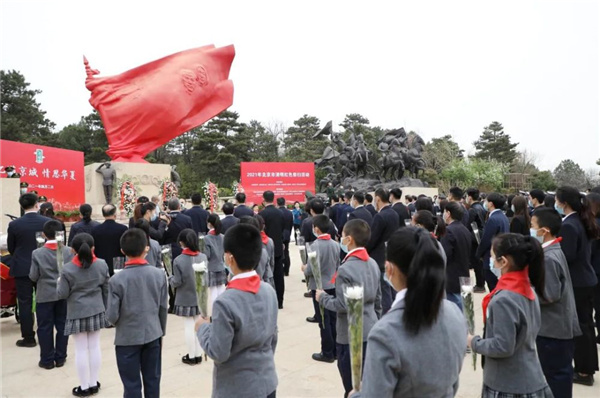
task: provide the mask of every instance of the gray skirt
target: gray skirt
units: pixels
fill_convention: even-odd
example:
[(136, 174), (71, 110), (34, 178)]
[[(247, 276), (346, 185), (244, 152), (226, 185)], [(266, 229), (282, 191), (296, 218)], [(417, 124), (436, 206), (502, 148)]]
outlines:
[(67, 319), (65, 326), (64, 335), (67, 336), (80, 333), (91, 332), (97, 331), (103, 328), (110, 326), (108, 322), (105, 317), (105, 311), (90, 317), (79, 319)]
[(215, 272), (209, 271), (209, 279), (208, 286), (211, 287), (222, 285), (225, 285), (227, 281), (227, 276), (225, 271), (221, 271)]
[(200, 315), (200, 312), (198, 306), (179, 306), (175, 305), (174, 310), (174, 314), (178, 316), (186, 317), (190, 317)]
[(484, 385), (482, 393), (482, 398), (554, 398), (553, 393), (548, 386), (538, 391), (532, 393), (522, 394), (505, 393), (496, 391)]

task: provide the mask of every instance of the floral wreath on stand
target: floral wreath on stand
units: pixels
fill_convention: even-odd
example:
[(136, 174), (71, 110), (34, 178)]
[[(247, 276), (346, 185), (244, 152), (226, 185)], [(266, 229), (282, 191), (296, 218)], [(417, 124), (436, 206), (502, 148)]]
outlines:
[(239, 193), (244, 193), (245, 191), (241, 183), (237, 181), (234, 181), (232, 185), (232, 191), (234, 195), (238, 194)]
[(218, 206), (219, 197), (218, 196), (218, 187), (213, 182), (207, 181), (203, 187), (205, 200), (206, 200), (207, 207), (210, 211), (212, 214)]
[(118, 191), (117, 193), (120, 206), (119, 205), (120, 210), (124, 210), (128, 217), (132, 217), (136, 203), (137, 197), (137, 188), (128, 175), (124, 175), (122, 178), (117, 180)]
[(159, 194), (161, 198), (163, 203), (165, 203), (172, 198), (178, 196), (178, 190), (177, 186), (171, 181), (166, 179), (162, 181), (161, 181), (159, 185), (160, 189)]

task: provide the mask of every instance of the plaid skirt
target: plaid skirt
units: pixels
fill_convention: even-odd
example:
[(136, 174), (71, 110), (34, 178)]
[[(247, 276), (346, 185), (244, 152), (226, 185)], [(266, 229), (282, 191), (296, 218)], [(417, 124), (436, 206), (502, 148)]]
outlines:
[(110, 326), (108, 322), (105, 317), (105, 311), (95, 315), (87, 318), (77, 319), (67, 319), (65, 326), (64, 335), (67, 336), (74, 334), (86, 332), (92, 332), (97, 331), (103, 328)]
[(209, 271), (209, 279), (208, 286), (211, 287), (222, 285), (225, 285), (227, 281), (227, 276), (225, 271), (223, 271), (213, 272)]
[(187, 317), (191, 317), (193, 316), (200, 315), (200, 312), (198, 306), (179, 306), (175, 305), (174, 310), (174, 314), (178, 316)]
[(553, 393), (548, 386), (538, 391), (532, 393), (522, 394), (518, 394), (498, 392), (484, 385), (482, 393), (482, 398), (554, 398)]

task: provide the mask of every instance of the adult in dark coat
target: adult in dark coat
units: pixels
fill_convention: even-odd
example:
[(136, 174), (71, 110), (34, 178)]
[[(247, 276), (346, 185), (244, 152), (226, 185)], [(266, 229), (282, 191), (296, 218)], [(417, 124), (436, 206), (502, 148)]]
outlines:
[(113, 258), (118, 257), (125, 257), (121, 250), (120, 243), (120, 239), (124, 232), (128, 229), (127, 226), (120, 224), (116, 222), (117, 212), (117, 208), (112, 204), (107, 204), (102, 207), (102, 213), (105, 220), (103, 223), (93, 228), (91, 234), (94, 239), (94, 243), (95, 247), (94, 251), (96, 256), (104, 260), (108, 266), (110, 275), (114, 275)]
[(370, 212), (373, 217), (378, 213), (372, 203), (373, 201), (373, 197), (371, 194), (367, 193), (366, 195), (365, 193), (365, 209)]
[(329, 208), (328, 214), (330, 219), (333, 223), (337, 225), (337, 218), (340, 206), (338, 202), (339, 198), (336, 194), (333, 194), (331, 198), (331, 205)]
[(381, 273), (382, 308), (385, 314), (391, 307), (393, 300), (392, 291), (388, 283), (384, 281), (383, 276), (385, 273), (385, 244), (393, 233), (399, 229), (400, 221), (398, 214), (391, 207), (389, 201), (390, 194), (386, 189), (380, 188), (375, 191), (375, 202), (376, 206), (379, 211), (375, 216), (371, 228), (371, 236), (367, 248), (369, 254), (377, 263), (380, 269)]
[(250, 216), (250, 217), (254, 216), (254, 214), (253, 210), (245, 205), (246, 198), (246, 194), (241, 192), (236, 194), (235, 199), (238, 204), (233, 213), (234, 214), (232, 215), (238, 219), (240, 219), (245, 216)]
[(70, 246), (73, 239), (77, 234), (82, 233), (86, 233), (91, 234), (91, 232), (96, 226), (100, 225), (100, 223), (91, 219), (92, 213), (92, 206), (88, 204), (82, 204), (79, 209), (82, 219), (71, 226), (68, 239), (68, 246)]
[(279, 310), (283, 308), (285, 285), (283, 263), (284, 247), (283, 242), (284, 220), (282, 212), (274, 206), (274, 193), (271, 191), (264, 191), (263, 197), (265, 208), (259, 213), (263, 218), (265, 222), (265, 233), (273, 240), (274, 246), (274, 270), (273, 275), (278, 301)]
[(447, 225), (446, 232), (441, 241), (443, 247), (446, 254), (447, 261), (446, 270), (446, 287), (447, 299), (455, 303), (462, 311), (463, 307), (462, 303), (460, 282), (459, 277), (469, 277), (469, 268), (473, 236), (469, 230), (461, 223), (465, 210), (459, 203), (451, 202), (446, 206), (443, 216)]
[(225, 215), (225, 217), (221, 219), (222, 229), (222, 233), (225, 234), (228, 229), (235, 225), (239, 223), (239, 218), (234, 217), (233, 212), (234, 214), (234, 207), (233, 203), (227, 202), (223, 204), (222, 210)]
[(192, 219), (181, 211), (181, 205), (179, 199), (175, 198), (171, 198), (168, 202), (168, 215), (171, 220), (163, 236), (162, 245), (170, 244), (172, 249), (172, 258), (174, 259), (182, 253), (182, 249), (177, 240), (180, 232), (186, 228), (193, 229)]
[[(473, 187), (466, 190), (466, 200), (469, 207), (468, 211), (469, 217), (469, 225), (476, 223), (480, 239), (483, 234), (486, 216), (486, 212), (480, 201), (480, 194), (479, 189)], [(483, 264), (481, 258), (477, 258), (476, 255), (478, 244), (474, 234), (474, 238), (472, 243), (471, 256), (471, 266), (474, 271), (476, 279), (476, 284), (474, 288), (474, 292), (479, 293), (485, 293), (485, 284)]]
[(464, 194), (464, 191), (458, 187), (452, 187), (449, 191), (450, 194), (448, 198), (449, 202), (457, 202), (462, 206), (465, 211), (463, 213), (463, 217), (461, 221), (465, 227), (471, 231), (473, 230), (469, 222), (469, 215), (464, 206), (462, 202)]
[[(322, 200), (318, 198), (313, 198), (308, 202), (306, 207), (310, 213), (310, 216), (303, 221), (301, 227), (301, 235), (305, 240), (306, 243), (311, 243), (317, 239), (313, 232), (313, 223), (312, 218), (316, 215), (324, 214), (325, 206)], [(330, 229), (326, 232), (330, 234), (331, 238), (335, 240), (341, 232), (337, 230), (335, 225), (331, 220), (329, 228)]]
[(284, 218), (283, 242), (284, 246), (284, 257), (283, 261), (284, 269), (284, 275), (289, 276), (291, 261), (289, 251), (289, 246), (291, 238), (291, 232), (293, 228), (293, 214), (290, 210), (286, 208), (286, 203), (285, 198), (281, 197), (277, 199), (277, 205), (281, 212)]
[(399, 227), (403, 227), (406, 225), (404, 220), (411, 219), (410, 213), (406, 205), (402, 201), (402, 190), (399, 188), (395, 188), (390, 191), (390, 196), (389, 200), (392, 204), (391, 208), (395, 211), (398, 216), (399, 220)]
[(191, 218), (192, 222), (192, 226), (193, 230), (197, 233), (208, 234), (207, 220), (210, 213), (202, 207), (201, 203), (202, 201), (202, 197), (200, 193), (194, 193), (191, 197), (192, 204), (191, 208), (184, 211), (183, 214)]
[(31, 264), (32, 252), (37, 249), (36, 232), (42, 232), (44, 224), (51, 219), (38, 214), (38, 196), (33, 193), (24, 193), (19, 199), (19, 203), (24, 212), (23, 216), (9, 223), (7, 241), (8, 251), (12, 256), (10, 264), (10, 275), (15, 278), (20, 317), (20, 324), (22, 339), (17, 341), (17, 347), (32, 347), (36, 346), (35, 333), (33, 329), (33, 318), (32, 309), (34, 284), (29, 278)]
[(352, 200), (352, 206), (354, 209), (348, 216), (348, 220), (357, 219), (361, 219), (365, 221), (370, 227), (373, 222), (373, 217), (369, 211), (364, 207), (365, 196), (364, 192), (359, 192), (354, 193)]

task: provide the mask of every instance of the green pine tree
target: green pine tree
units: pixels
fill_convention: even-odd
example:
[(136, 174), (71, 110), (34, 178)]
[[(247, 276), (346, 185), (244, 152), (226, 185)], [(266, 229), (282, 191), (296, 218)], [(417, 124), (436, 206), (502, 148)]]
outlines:
[(473, 142), (477, 151), (474, 156), (475, 158), (487, 160), (495, 160), (501, 163), (508, 164), (512, 164), (517, 157), (517, 153), (515, 149), (518, 143), (511, 143), (510, 136), (505, 133), (501, 123), (494, 121), (489, 126), (485, 127), (483, 132), (477, 141)]

